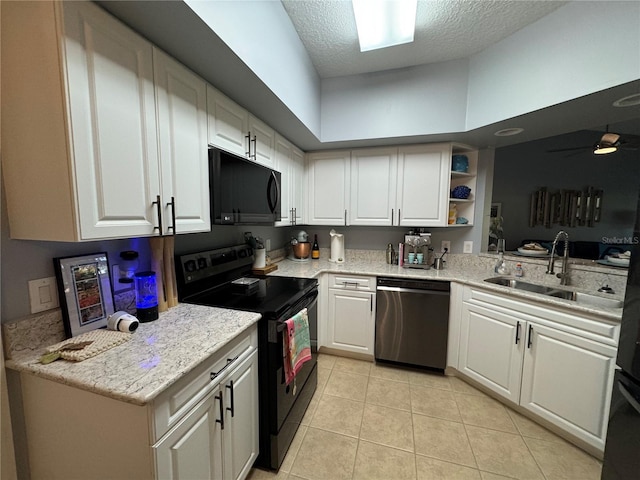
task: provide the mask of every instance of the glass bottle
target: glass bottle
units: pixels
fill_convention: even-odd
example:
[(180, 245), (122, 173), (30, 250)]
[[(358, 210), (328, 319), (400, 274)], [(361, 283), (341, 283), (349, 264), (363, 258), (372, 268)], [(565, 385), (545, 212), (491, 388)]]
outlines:
[(317, 234), (315, 234), (314, 237), (314, 241), (312, 247), (312, 259), (319, 259), (320, 257), (320, 253), (318, 244), (317, 239)]

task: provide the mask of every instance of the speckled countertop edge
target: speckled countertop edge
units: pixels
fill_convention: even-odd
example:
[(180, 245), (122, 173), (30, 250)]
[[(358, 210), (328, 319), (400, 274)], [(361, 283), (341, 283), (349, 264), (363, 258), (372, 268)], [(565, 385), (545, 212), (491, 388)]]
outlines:
[(261, 316), (256, 313), (186, 304), (180, 305), (160, 314), (160, 318), (152, 322), (142, 323), (127, 342), (81, 362), (61, 360), (45, 365), (38, 363), (44, 349), (23, 352), (6, 361), (6, 367), (137, 405), (144, 405), (150, 402), (159, 394), (259, 320)]
[[(363, 275), (436, 280), (449, 281), (477, 287), (514, 297), (554, 306), (578, 313), (597, 316), (601, 319), (619, 323), (622, 315), (622, 309), (612, 309), (580, 304), (571, 301), (488, 283), (485, 279), (498, 276), (477, 256), (469, 256), (468, 262), (454, 261), (443, 270), (406, 268), (387, 264), (383, 260), (362, 258), (357, 259), (340, 264), (332, 263), (325, 259), (313, 260), (306, 262), (297, 262), (285, 259), (278, 263), (278, 269), (269, 275), (288, 276), (294, 276), (308, 278), (314, 278), (324, 273), (345, 273)], [(598, 295), (594, 292), (575, 287), (562, 287), (554, 285), (555, 287)], [(606, 298), (625, 299), (620, 295), (606, 296)], [(525, 282), (540, 283), (533, 279), (523, 278)]]

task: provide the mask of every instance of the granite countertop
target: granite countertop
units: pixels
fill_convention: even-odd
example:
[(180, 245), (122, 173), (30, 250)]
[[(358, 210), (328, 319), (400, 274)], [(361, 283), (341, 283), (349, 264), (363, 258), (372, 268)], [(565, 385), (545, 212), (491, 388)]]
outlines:
[(14, 354), (6, 363), (7, 367), (116, 399), (139, 405), (146, 405), (159, 394), (260, 319), (260, 314), (196, 305), (181, 304), (161, 314), (158, 320), (141, 324), (129, 341), (81, 362), (61, 360), (45, 365), (38, 363), (46, 345), (34, 350), (25, 350)]
[[(277, 263), (279, 269), (269, 274), (271, 275), (313, 278), (323, 273), (343, 273), (374, 276), (384, 276), (406, 278), (449, 281), (477, 287), (514, 297), (546, 304), (584, 314), (597, 316), (604, 320), (620, 322), (622, 314), (622, 309), (603, 308), (584, 304), (578, 304), (572, 301), (488, 283), (483, 280), (497, 276), (479, 256), (470, 255), (451, 260), (443, 270), (407, 268), (387, 264), (384, 260), (372, 258), (356, 258), (351, 261), (348, 257), (344, 264), (331, 263), (326, 259), (311, 260), (306, 262), (293, 261), (286, 258)], [(598, 295), (594, 292), (571, 286), (559, 287), (557, 279), (553, 278), (554, 287)], [(601, 294), (603, 297), (623, 300), (624, 296), (618, 295)], [(533, 283), (542, 283), (533, 278), (521, 278), (522, 281)]]

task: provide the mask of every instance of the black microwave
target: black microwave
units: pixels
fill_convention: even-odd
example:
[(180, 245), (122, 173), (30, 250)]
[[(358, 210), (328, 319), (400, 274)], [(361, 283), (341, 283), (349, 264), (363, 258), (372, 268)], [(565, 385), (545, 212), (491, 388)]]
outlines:
[(281, 173), (247, 159), (216, 148), (209, 148), (209, 163), (211, 214), (213, 224), (272, 224), (277, 221), (281, 220)]

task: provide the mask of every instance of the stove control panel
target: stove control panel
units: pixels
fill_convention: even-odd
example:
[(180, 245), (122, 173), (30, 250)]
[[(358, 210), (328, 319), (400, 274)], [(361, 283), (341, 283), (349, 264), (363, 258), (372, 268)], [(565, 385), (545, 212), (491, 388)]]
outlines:
[(183, 282), (187, 284), (207, 279), (211, 277), (249, 265), (253, 264), (253, 249), (246, 245), (238, 245), (236, 246), (188, 254), (177, 257), (176, 262), (177, 273), (181, 274)]

